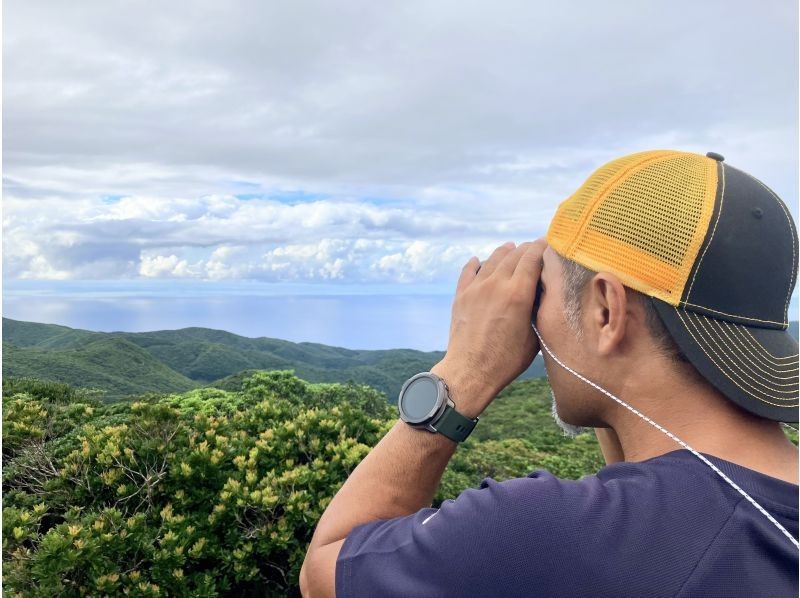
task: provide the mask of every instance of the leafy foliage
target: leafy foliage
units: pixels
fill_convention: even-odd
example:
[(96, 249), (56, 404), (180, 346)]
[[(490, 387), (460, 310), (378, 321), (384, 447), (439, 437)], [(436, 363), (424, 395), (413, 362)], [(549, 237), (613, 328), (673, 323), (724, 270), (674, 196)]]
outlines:
[[(283, 595), (295, 586), (315, 524), (343, 481), (392, 424), (395, 415), (379, 392), (361, 385), (309, 384), (286, 371), (256, 373), (246, 380), (240, 393), (206, 388), (129, 403), (106, 405), (53, 385), (9, 384), (4, 398), (4, 510), (3, 525), (4, 585), (7, 592), (28, 595), (166, 594), (177, 595), (224, 595), (245, 593)], [(59, 399), (54, 401), (43, 392), (47, 388), (56, 389)]]

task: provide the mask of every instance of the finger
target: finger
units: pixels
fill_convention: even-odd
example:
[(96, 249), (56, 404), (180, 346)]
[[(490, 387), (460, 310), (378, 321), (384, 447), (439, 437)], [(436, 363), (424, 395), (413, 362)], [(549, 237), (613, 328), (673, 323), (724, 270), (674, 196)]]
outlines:
[(490, 276), (499, 263), (505, 256), (508, 252), (514, 249), (514, 242), (508, 242), (496, 248), (488, 260), (482, 263), (481, 267), (475, 278), (484, 279)]
[(514, 278), (520, 278), (525, 286), (530, 286), (534, 292), (540, 276), (543, 264), (543, 253), (547, 246), (546, 240), (542, 237), (529, 244), (524, 252), (520, 257), (516, 265), (513, 275)]
[(480, 263), (477, 257), (473, 255), (463, 267), (457, 283), (456, 292), (457, 294), (469, 285), (475, 277), (480, 267)]
[(529, 241), (521, 244), (511, 251), (506, 254), (495, 270), (495, 274), (503, 276), (505, 278), (510, 278), (513, 274), (519, 260), (533, 242)]

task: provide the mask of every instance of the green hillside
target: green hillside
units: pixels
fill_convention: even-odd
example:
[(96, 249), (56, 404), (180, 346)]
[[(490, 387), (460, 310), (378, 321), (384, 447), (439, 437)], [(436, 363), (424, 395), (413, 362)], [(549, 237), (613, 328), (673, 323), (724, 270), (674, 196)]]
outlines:
[[(109, 400), (150, 391), (183, 391), (201, 384), (233, 389), (243, 371), (293, 369), (299, 377), (312, 382), (352, 382), (369, 385), (382, 391), (393, 404), (404, 381), (413, 374), (428, 370), (444, 356), (444, 351), (424, 352), (410, 349), (356, 350), (308, 342), (297, 343), (268, 337), (250, 338), (219, 330), (198, 327), (137, 333), (119, 332), (94, 332), (57, 325), (20, 321), (3, 317), (3, 341), (8, 350), (3, 361), (3, 374), (44, 378), (79, 386), (92, 383), (107, 391)], [(129, 362), (129, 345), (133, 345), (151, 357), (149, 363), (160, 366), (150, 373), (142, 362), (133, 367)], [(106, 342), (102, 356), (112, 376), (97, 370), (97, 353), (90, 348), (101, 340)], [(543, 377), (544, 370), (540, 358), (519, 378)]]
[(37, 346), (20, 347), (3, 342), (3, 377), (30, 377), (68, 383), (77, 386), (102, 389), (108, 391), (108, 398), (113, 399), (125, 395), (149, 392), (180, 392), (195, 388), (198, 384), (166, 366), (140, 347), (123, 338), (102, 337), (93, 339), (81, 338), (75, 347), (54, 349)]
[(21, 321), (3, 317), (3, 341), (18, 347), (38, 347), (43, 349), (52, 348), (71, 348), (98, 338), (103, 334), (101, 333), (75, 329), (60, 325)]

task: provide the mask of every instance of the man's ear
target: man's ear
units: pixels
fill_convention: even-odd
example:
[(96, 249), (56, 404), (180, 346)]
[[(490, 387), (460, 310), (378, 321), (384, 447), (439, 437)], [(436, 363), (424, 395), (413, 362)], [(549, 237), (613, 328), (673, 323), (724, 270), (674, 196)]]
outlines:
[(596, 339), (598, 354), (606, 355), (617, 349), (624, 340), (629, 316), (627, 291), (617, 277), (613, 273), (600, 272), (595, 275), (590, 283), (590, 291), (588, 299), (587, 312), (590, 316), (590, 324), (596, 333), (592, 336)]

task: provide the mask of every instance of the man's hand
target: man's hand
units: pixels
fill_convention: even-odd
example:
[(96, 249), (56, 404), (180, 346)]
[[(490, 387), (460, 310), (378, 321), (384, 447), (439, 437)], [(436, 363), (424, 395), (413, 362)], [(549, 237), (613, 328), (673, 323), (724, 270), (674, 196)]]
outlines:
[(449, 341), (446, 356), (430, 370), (441, 376), (447, 383), (458, 411), (471, 418), (480, 414), (499, 392), (528, 368), (540, 349), (538, 339), (530, 325), (536, 291), (542, 266), (542, 255), (547, 245), (545, 238), (541, 237), (535, 241), (522, 243), (518, 247), (512, 242), (499, 246), (482, 266), (476, 257), (471, 258), (463, 268), (459, 279), (453, 304)]

